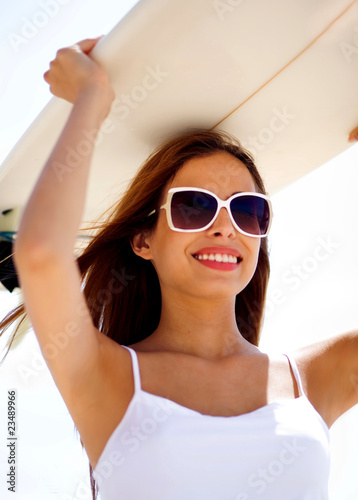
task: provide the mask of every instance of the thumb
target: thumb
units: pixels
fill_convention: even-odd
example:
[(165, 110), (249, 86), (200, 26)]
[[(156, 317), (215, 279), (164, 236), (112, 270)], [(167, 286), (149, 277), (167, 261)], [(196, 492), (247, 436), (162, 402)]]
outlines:
[(93, 49), (100, 39), (103, 38), (104, 35), (102, 35), (96, 38), (91, 38), (80, 41), (76, 44), (81, 50), (83, 52), (86, 54), (89, 54)]

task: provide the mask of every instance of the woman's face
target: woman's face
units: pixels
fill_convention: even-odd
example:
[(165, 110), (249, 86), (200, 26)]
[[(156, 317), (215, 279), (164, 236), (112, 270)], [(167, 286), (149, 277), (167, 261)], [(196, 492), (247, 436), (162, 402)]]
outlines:
[[(160, 210), (156, 230), (147, 237), (144, 252), (137, 255), (151, 260), (157, 272), (163, 294), (166, 290), (170, 290), (204, 298), (232, 298), (246, 287), (255, 272), (259, 255), (260, 239), (241, 234), (233, 226), (226, 208), (221, 208), (217, 218), (207, 230), (189, 233), (173, 231), (168, 227), (165, 209)], [(185, 163), (169, 185), (164, 189), (162, 202), (165, 203), (168, 190), (173, 187), (194, 187), (206, 189), (214, 193), (224, 201), (237, 192), (256, 192), (255, 184), (246, 166), (239, 160), (226, 152), (218, 152), (210, 156), (194, 158)], [(201, 256), (217, 253), (238, 256), (238, 262), (230, 265), (203, 259)]]

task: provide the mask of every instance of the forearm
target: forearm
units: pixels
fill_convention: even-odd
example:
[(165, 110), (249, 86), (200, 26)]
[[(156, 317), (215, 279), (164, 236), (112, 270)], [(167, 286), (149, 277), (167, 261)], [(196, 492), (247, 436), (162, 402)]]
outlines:
[(74, 105), (67, 123), (57, 143), (40, 176), (22, 215), (16, 241), (15, 248), (24, 250), (24, 254), (29, 256), (44, 255), (67, 256), (72, 253), (84, 210), (90, 165), (93, 149), (93, 140), (86, 139), (86, 132), (92, 133), (92, 138), (97, 133), (102, 122), (107, 113), (108, 103), (107, 89), (97, 85), (93, 85), (82, 93)]

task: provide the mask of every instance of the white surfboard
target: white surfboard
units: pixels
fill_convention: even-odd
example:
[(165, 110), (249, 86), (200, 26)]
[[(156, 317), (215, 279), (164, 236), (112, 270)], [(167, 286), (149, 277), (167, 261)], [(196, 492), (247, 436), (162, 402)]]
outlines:
[[(116, 200), (140, 165), (155, 147), (168, 137), (188, 128), (200, 127), (224, 130), (234, 134), (253, 154), (266, 182), (269, 193), (273, 194), (349, 147), (348, 134), (358, 123), (358, 1), (347, 0), (141, 0), (129, 13), (95, 48), (92, 55), (107, 69), (116, 92), (116, 100), (97, 140), (89, 186), (84, 220), (93, 220)], [(12, 151), (0, 169), (0, 211), (24, 206), (70, 112), (71, 105), (54, 97)], [(93, 140), (92, 130), (83, 130), (83, 139), (75, 151), (69, 151), (67, 164), (59, 176), (68, 174), (79, 155), (86, 154), (86, 145)]]

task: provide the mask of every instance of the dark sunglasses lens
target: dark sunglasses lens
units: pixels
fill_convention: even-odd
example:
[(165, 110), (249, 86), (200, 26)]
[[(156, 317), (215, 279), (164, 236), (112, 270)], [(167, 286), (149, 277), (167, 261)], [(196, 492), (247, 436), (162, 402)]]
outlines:
[(270, 221), (270, 212), (267, 200), (256, 196), (243, 196), (232, 200), (230, 205), (233, 217), (239, 227), (244, 231), (250, 234), (257, 235), (263, 235), (267, 233)]
[(191, 230), (200, 229), (206, 226), (213, 218), (216, 212), (217, 206), (217, 202), (213, 196), (199, 191), (184, 191), (174, 193), (171, 202), (171, 215), (174, 226), (178, 229)]

